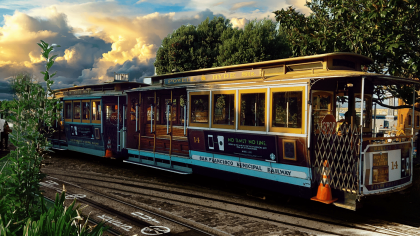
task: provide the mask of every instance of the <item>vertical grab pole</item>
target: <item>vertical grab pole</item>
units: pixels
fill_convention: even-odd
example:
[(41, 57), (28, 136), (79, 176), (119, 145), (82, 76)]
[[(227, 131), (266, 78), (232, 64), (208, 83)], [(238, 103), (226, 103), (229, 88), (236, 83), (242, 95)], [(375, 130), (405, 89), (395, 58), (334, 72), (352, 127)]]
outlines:
[(136, 104), (136, 132), (138, 132), (138, 104)]
[(119, 151), (120, 143), (120, 139), (118, 138), (120, 138), (119, 134), (120, 136), (119, 123), (119, 103), (120, 105), (119, 100), (119, 95), (118, 97), (117, 112), (117, 152)]
[(412, 141), (413, 143), (414, 135), (414, 125), (415, 109), (415, 86), (413, 86), (413, 100), (412, 115), (412, 122), (411, 120), (412, 131), (411, 133), (413, 137), (412, 136)]
[(172, 119), (173, 111), (173, 103), (172, 105), (173, 99), (173, 90), (171, 90), (171, 94), (170, 111), (169, 115), (170, 123), (170, 140), (169, 151), (169, 155), (171, 155), (172, 149), (172, 143), (173, 127)]
[(188, 106), (184, 105), (184, 137), (186, 134), (186, 119), (187, 111), (186, 113), (187, 109), (186, 110), (187, 107)]
[(154, 117), (152, 117), (156, 120), (152, 123), (154, 123), (154, 141), (153, 152), (157, 151), (156, 150), (156, 125), (157, 113), (156, 115), (157, 111), (157, 104), (156, 106), (157, 101), (156, 94), (156, 90), (154, 93), (154, 103), (155, 105), (154, 110), (153, 114), (154, 112)]
[(154, 106), (152, 104), (151, 107), (151, 114), (150, 112), (151, 122), (150, 132), (152, 135), (153, 131), (153, 120), (154, 116), (153, 118), (154, 113), (153, 115), (154, 110)]
[(413, 99), (412, 116), (412, 132), (411, 143), (412, 149), (409, 151), (411, 152), (410, 155), (411, 159), (410, 157), (411, 166), (410, 170), (410, 174), (412, 177), (413, 169), (413, 158), (412, 158), (414, 147), (414, 125), (415, 107), (415, 93), (416, 93), (415, 89), (415, 85), (413, 83)]
[[(140, 143), (141, 135), (141, 129), (142, 131), (141, 127), (142, 123), (141, 114), (139, 113), (139, 119), (138, 128), (139, 128), (138, 132), (138, 136), (139, 140), (138, 143), (139, 157), (140, 159), (140, 150), (141, 144), (140, 146), (141, 142)], [(141, 102), (141, 92), (139, 92), (139, 101), (137, 107), (142, 106), (140, 105), (142, 104)], [(140, 113), (141, 111), (141, 107), (140, 107), (139, 111)]]
[(123, 121), (123, 125), (122, 130), (123, 128), (122, 137), (122, 146), (124, 149), (126, 145), (125, 144), (125, 134), (126, 130), (125, 125), (126, 112), (126, 108), (124, 104), (123, 106), (123, 110), (122, 113), (123, 111), (122, 117)]
[(170, 114), (169, 113), (169, 109), (170, 105), (168, 103), (166, 108), (167, 108), (166, 114), (167, 122), (167, 134), (169, 134), (169, 118)]
[(376, 111), (377, 103), (375, 102), (374, 117), (374, 126), (373, 124), (374, 130), (374, 137), (376, 137)]
[(362, 165), (363, 143), (363, 119), (364, 101), (364, 83), (365, 77), (362, 77), (361, 86), (361, 107), (360, 128), (361, 132), (360, 133), (360, 146), (359, 165), (359, 194), (361, 194), (362, 185), (361, 184), (362, 169)]

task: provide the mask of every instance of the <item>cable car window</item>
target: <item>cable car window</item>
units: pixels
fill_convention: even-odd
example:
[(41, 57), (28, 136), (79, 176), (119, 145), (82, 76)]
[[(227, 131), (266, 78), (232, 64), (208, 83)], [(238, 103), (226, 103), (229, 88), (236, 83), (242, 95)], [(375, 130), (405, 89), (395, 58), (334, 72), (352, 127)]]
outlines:
[(215, 124), (234, 125), (235, 117), (235, 95), (233, 94), (214, 94), (213, 101), (214, 107), (213, 124)]
[(82, 118), (83, 122), (90, 122), (90, 111), (91, 113), (90, 109), (91, 105), (90, 107), (90, 100), (83, 100), (82, 103)]
[(265, 126), (265, 93), (247, 93), (245, 94), (241, 94), (241, 102), (240, 123), (243, 126)]
[(73, 118), (75, 119), (79, 119), (81, 118), (80, 115), (80, 101), (74, 101), (73, 104), (73, 114), (74, 114)]
[(69, 102), (65, 102), (64, 110), (65, 116), (65, 120), (71, 121), (72, 117), (72, 105), (71, 101)]
[[(154, 112), (155, 107), (153, 107), (153, 112), (151, 109), (151, 107), (154, 102), (154, 97), (148, 97), (147, 100), (148, 105), (147, 110), (147, 121), (150, 121), (152, 116), (152, 112), (154, 113), (155, 111)], [(153, 114), (153, 118), (157, 117), (156, 118), (156, 121), (159, 122), (160, 120), (160, 97), (157, 97), (156, 100), (156, 104), (153, 106), (157, 106), (156, 109), (156, 114), (154, 114)]]
[(117, 105), (107, 105), (105, 106), (106, 112), (106, 121), (108, 122), (112, 122), (116, 123), (117, 115)]
[(275, 127), (298, 128), (302, 128), (302, 91), (296, 92), (279, 92), (273, 93), (272, 118), (272, 126)]
[(180, 98), (180, 121), (181, 125), (184, 125), (185, 115), (186, 113), (187, 115), (187, 100), (186, 95), (181, 95)]
[(101, 119), (101, 106), (100, 101), (92, 101), (92, 122), (95, 123), (100, 123)]
[(209, 107), (209, 96), (207, 95), (191, 95), (191, 122), (194, 123), (208, 123), (209, 121), (209, 113), (208, 115)]
[[(173, 111), (172, 117), (172, 121), (176, 123), (176, 121), (177, 111), (176, 113), (177, 107), (176, 102), (177, 102), (175, 98), (174, 98), (172, 102), (172, 113)], [(164, 119), (164, 124), (166, 124), (167, 120), (167, 116), (171, 115), (170, 112), (171, 114), (170, 110), (168, 115), (167, 112), (168, 114), (167, 109), (167, 104), (171, 103), (170, 102), (170, 99), (165, 99), (165, 105), (164, 114), (163, 121)]]

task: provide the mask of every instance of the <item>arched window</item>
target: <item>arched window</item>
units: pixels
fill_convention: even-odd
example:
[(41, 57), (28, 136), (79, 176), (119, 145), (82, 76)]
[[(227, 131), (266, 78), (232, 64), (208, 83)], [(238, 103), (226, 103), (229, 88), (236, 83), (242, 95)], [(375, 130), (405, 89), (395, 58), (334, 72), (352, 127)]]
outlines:
[(411, 115), (408, 115), (408, 126), (411, 126), (412, 122), (412, 118)]

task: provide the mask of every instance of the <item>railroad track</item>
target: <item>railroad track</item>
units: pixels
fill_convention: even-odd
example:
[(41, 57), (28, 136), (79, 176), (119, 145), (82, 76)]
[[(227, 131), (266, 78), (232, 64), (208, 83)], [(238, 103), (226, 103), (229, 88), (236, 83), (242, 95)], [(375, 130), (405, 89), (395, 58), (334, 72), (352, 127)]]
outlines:
[[(223, 232), (212, 229), (206, 229), (209, 231), (213, 231), (213, 233), (205, 231), (193, 225), (172, 218), (129, 203), (107, 195), (78, 186), (78, 185), (49, 176), (46, 178), (49, 178), (83, 190), (97, 196), (108, 199), (115, 202), (122, 204), (139, 211), (145, 212), (158, 218), (165, 219), (165, 220), (189, 229), (190, 231), (186, 234), (193, 235), (199, 235), (197, 236), (206, 235), (210, 236), (217, 235), (229, 235)], [(159, 227), (145, 221), (139, 220), (137, 218), (118, 210), (112, 208), (96, 201), (86, 198), (77, 198), (78, 201), (83, 202), (88, 205), (101, 211), (109, 215), (116, 216), (121, 220), (125, 222), (125, 225), (131, 224), (136, 226), (143, 232), (144, 229), (151, 230), (153, 231), (154, 228)], [(61, 193), (61, 189), (50, 184), (42, 184), (41, 186), (55, 190)], [(66, 194), (72, 196), (78, 196), (74, 192), (66, 191)], [(164, 232), (156, 235), (164, 234), (167, 235), (174, 235), (170, 232)], [(141, 214), (140, 216), (144, 217), (144, 214), (141, 213), (132, 215), (138, 216)], [(110, 217), (103, 220), (110, 220)], [(203, 224), (202, 228), (206, 228)], [(178, 233), (175, 235), (183, 235)], [(161, 227), (168, 228), (163, 226)]]
[[(391, 227), (383, 222), (381, 226), (370, 224), (354, 224), (328, 220), (305, 216), (300, 215), (288, 212), (284, 212), (243, 204), (236, 202), (224, 200), (216, 198), (207, 197), (196, 194), (189, 193), (147, 186), (137, 183), (138, 184), (127, 183), (127, 177), (124, 183), (108, 180), (112, 178), (103, 176), (99, 179), (93, 178), (91, 173), (89, 177), (66, 175), (49, 173), (48, 178), (68, 184), (76, 186), (89, 192), (96, 193), (95, 191), (81, 187), (80, 185), (88, 184), (93, 187), (105, 190), (121, 191), (127, 194), (138, 194), (149, 197), (159, 198), (165, 201), (170, 201), (177, 202), (181, 204), (187, 204), (208, 209), (220, 211), (230, 214), (238, 214), (242, 216), (256, 219), (268, 222), (280, 224), (299, 229), (311, 232), (316, 232), (323, 234), (348, 235), (348, 234), (341, 234), (336, 231), (330, 231), (319, 228), (321, 227), (308, 226), (314, 224), (320, 224), (338, 227), (352, 228), (361, 231), (375, 233), (379, 233), (383, 235), (403, 236), (414, 235), (410, 226), (403, 231), (394, 229), (396, 227)], [(146, 194), (128, 190), (128, 188), (136, 188), (153, 192), (165, 193), (165, 195), (173, 195), (170, 197), (157, 196), (157, 194)], [(198, 198), (200, 201), (215, 202), (227, 206), (223, 208), (195, 203)], [(76, 179), (70, 182), (56, 178), (51, 175)], [(249, 212), (261, 211), (265, 213), (263, 218)], [(107, 195), (107, 198), (117, 201), (123, 201)], [(246, 212), (239, 212), (232, 208), (239, 208)], [(120, 188), (110, 187), (110, 185), (118, 185), (124, 189)], [(289, 220), (279, 220), (279, 218), (289, 218)], [(86, 183), (86, 181), (96, 182), (98, 183)], [(313, 222), (307, 224), (301, 222)], [(179, 199), (189, 199), (188, 201)], [(300, 222), (298, 225), (294, 222)]]

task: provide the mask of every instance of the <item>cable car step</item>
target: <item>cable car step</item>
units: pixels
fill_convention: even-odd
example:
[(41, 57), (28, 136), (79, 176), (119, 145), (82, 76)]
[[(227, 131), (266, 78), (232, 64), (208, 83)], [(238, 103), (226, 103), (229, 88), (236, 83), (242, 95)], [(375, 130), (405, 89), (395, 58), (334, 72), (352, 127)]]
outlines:
[(153, 168), (166, 171), (175, 173), (180, 174), (186, 175), (187, 174), (191, 174), (191, 173), (175, 170), (167, 168), (155, 166), (154, 165), (146, 164), (130, 161), (124, 160), (123, 162), (137, 165)]

